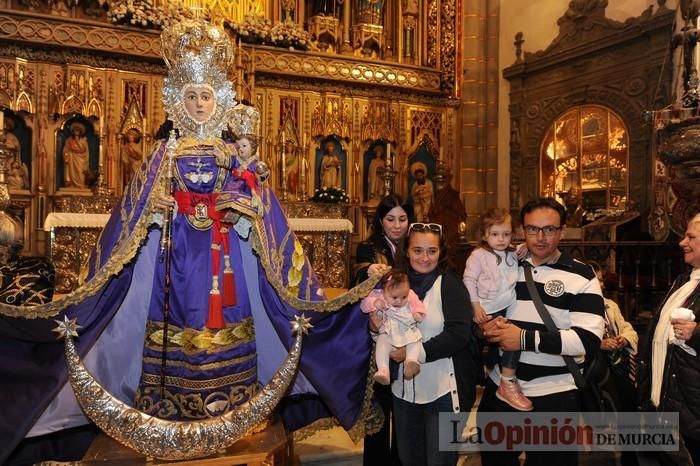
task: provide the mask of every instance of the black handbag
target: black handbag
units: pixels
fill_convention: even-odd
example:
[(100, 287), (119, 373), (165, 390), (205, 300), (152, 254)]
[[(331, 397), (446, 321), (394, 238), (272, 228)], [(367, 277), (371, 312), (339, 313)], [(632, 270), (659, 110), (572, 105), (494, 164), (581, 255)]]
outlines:
[[(614, 385), (606, 357), (600, 350), (592, 355), (587, 355), (583, 375), (573, 357), (562, 355), (568, 369), (572, 375), (581, 397), (583, 411), (617, 412)], [(559, 330), (546, 308), (536, 287), (533, 277), (531, 264), (524, 262), (523, 267), (528, 291), (537, 311), (548, 330), (552, 332), (558, 332)]]

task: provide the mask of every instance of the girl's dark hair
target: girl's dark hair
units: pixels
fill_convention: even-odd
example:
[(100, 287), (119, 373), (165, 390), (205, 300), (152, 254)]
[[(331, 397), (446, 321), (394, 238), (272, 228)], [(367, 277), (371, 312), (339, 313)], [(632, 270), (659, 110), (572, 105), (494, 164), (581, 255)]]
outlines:
[[(513, 232), (515, 226), (511, 215), (508, 210), (499, 208), (491, 208), (483, 213), (480, 218), (480, 229), (482, 237), (480, 244), (480, 247), (496, 256), (497, 265), (500, 265), (502, 259), (493, 249), (484, 238), (488, 233), (490, 228), (495, 225), (509, 223), (511, 227), (511, 232)], [(505, 249), (508, 251), (514, 251), (515, 247), (509, 246)]]
[(409, 284), (409, 278), (406, 272), (402, 270), (394, 268), (388, 273), (382, 277), (381, 283), (382, 289), (390, 290), (395, 288), (404, 282)]
[(371, 226), (371, 231), (369, 241), (376, 246), (384, 246), (384, 233), (382, 223), (383, 218), (393, 209), (396, 207), (401, 207), (407, 214), (409, 224), (414, 221), (414, 212), (413, 205), (407, 201), (405, 204), (399, 195), (393, 193), (382, 198), (377, 206), (376, 211)]
[[(409, 226), (409, 230), (404, 243), (404, 250), (408, 251), (411, 235), (418, 233), (428, 233), (439, 237), (439, 255), (437, 268), (441, 274), (449, 270), (449, 262), (447, 246), (444, 235), (432, 230), (411, 230)], [(407, 269), (411, 266), (407, 256), (404, 260), (405, 264), (402, 263), (403, 268)]]

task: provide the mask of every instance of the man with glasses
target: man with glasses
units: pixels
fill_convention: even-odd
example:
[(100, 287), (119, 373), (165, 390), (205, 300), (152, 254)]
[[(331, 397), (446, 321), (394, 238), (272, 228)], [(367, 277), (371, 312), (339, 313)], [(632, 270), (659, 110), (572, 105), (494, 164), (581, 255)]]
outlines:
[[(522, 351), (517, 374), (524, 395), (531, 399), (535, 411), (548, 412), (580, 412), (580, 397), (573, 377), (562, 356), (572, 356), (581, 368), (585, 355), (599, 351), (604, 329), (604, 304), (599, 282), (590, 266), (572, 258), (568, 253), (558, 250), (566, 219), (566, 212), (563, 206), (551, 198), (540, 198), (528, 202), (521, 210), (520, 219), (529, 255), (520, 263), (516, 287), (517, 301), (507, 310), (507, 320), (500, 317), (483, 325), (484, 333), (490, 342), (497, 342), (504, 351)], [(528, 465), (577, 465), (577, 451), (547, 452), (543, 446), (539, 451), (526, 452)], [(506, 412), (514, 410), (494, 395), (500, 381), (498, 367), (491, 371), (479, 409), (480, 412)], [(534, 284), (547, 310), (559, 331), (548, 331), (541, 318), (529, 293), (525, 277), (525, 267), (531, 268)], [(482, 466), (496, 466), (519, 465), (519, 451), (481, 452)]]

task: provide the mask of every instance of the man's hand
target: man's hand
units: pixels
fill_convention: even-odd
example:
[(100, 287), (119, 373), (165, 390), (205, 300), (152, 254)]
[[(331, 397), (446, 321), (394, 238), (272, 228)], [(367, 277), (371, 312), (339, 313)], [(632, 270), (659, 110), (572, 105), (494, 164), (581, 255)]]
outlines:
[(489, 343), (496, 343), (505, 351), (516, 351), (521, 350), (520, 343), (520, 335), (521, 329), (517, 326), (509, 322), (504, 318), (500, 316), (481, 325), (485, 335)]
[(600, 346), (601, 350), (606, 351), (612, 351), (618, 349), (618, 343), (616, 339), (614, 338), (605, 338), (601, 340), (601, 344)]
[(368, 313), (369, 323), (369, 327), (371, 331), (375, 332), (379, 332), (380, 327), (383, 323), (383, 317), (381, 313), (377, 311)]
[(405, 346), (400, 348), (397, 348), (391, 351), (390, 354), (391, 359), (398, 363), (402, 363), (405, 360), (406, 354)]
[(629, 341), (624, 337), (620, 335), (620, 336), (615, 337), (615, 340), (618, 348), (624, 348), (628, 346), (629, 346)]

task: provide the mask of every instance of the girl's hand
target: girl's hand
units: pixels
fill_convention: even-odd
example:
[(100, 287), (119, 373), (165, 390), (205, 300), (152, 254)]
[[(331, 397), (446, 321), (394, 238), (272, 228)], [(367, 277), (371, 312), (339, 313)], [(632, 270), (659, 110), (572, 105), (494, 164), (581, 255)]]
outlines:
[(175, 206), (175, 200), (173, 196), (169, 195), (161, 194), (154, 198), (153, 206), (155, 210), (164, 211)]
[(518, 260), (522, 260), (523, 259), (528, 255), (529, 251), (526, 244), (524, 243), (523, 243), (515, 247), (515, 255)]
[(374, 303), (374, 307), (376, 311), (382, 311), (386, 310), (388, 306), (384, 300), (380, 298), (377, 298)]
[(419, 313), (412, 313), (412, 315), (413, 319), (417, 322), (421, 322), (423, 319), (423, 315)]
[(473, 302), (472, 304), (474, 312), (473, 321), (478, 324), (481, 324), (491, 319), (492, 318), (488, 315), (486, 313), (479, 303)]

